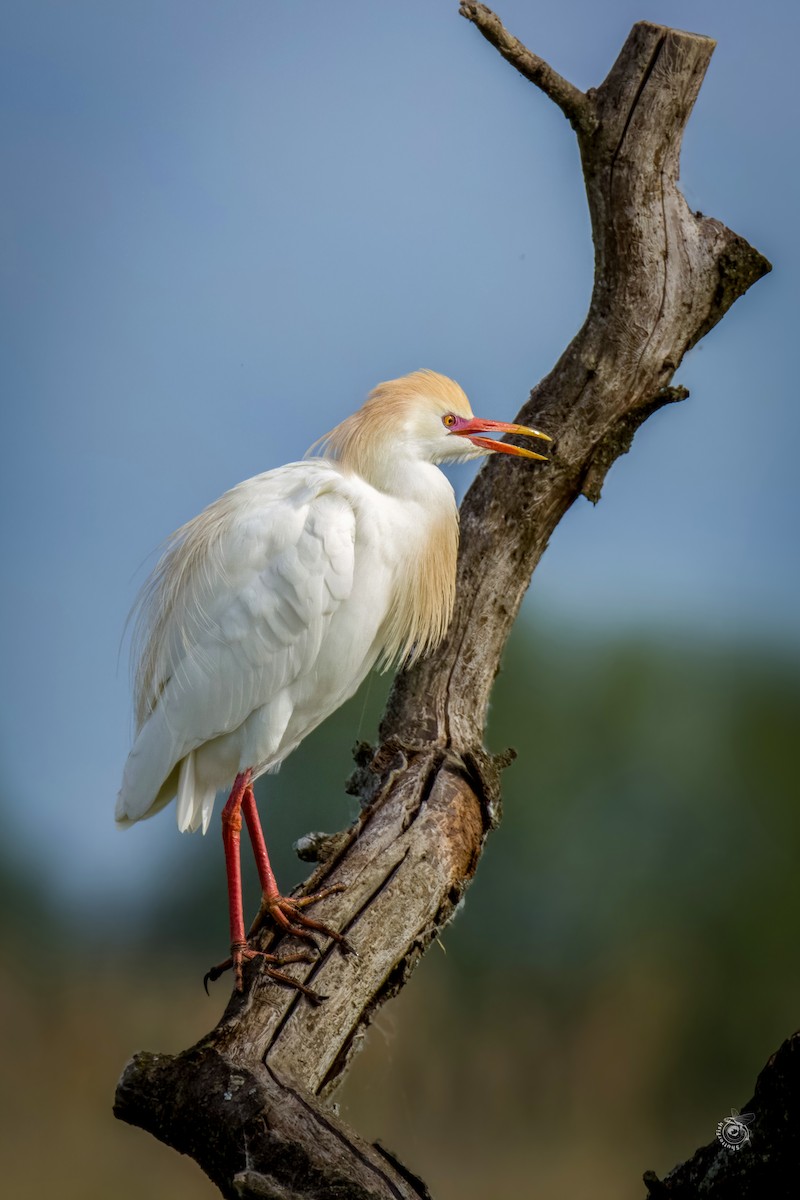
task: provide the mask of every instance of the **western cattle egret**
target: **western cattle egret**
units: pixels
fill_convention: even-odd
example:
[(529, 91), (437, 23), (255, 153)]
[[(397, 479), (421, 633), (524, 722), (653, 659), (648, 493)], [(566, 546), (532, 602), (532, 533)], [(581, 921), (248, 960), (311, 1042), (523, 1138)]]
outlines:
[[(231, 957), (210, 973), (211, 977), (232, 965), (237, 989), (242, 990), (242, 965), (257, 954), (247, 942), (268, 915), (288, 932), (313, 941), (312, 929), (343, 941), (338, 933), (304, 915), (303, 908), (331, 890), (298, 901), (280, 895), (269, 861), (252, 790), (254, 779), (278, 766), (316, 726), (348, 699), (374, 665), (408, 664), (437, 645), (446, 632), (454, 601), (458, 522), (453, 489), (436, 464), (469, 459), (492, 451), (538, 459), (543, 455), (480, 435), (503, 432), (550, 440), (547, 435), (525, 427), (475, 418), (461, 386), (441, 374), (424, 370), (378, 385), (361, 408), (310, 449), (312, 457), (260, 474), (237, 485), (174, 534), (143, 593), (137, 621), (139, 653), (135, 684), (137, 735), (125, 768), (115, 816), (122, 826), (152, 816), (176, 797), (179, 830), (208, 830), (217, 791), (234, 786), (222, 815), (229, 898)], [(261, 908), (248, 937), (244, 928), (239, 849), (243, 813), (263, 886)], [(276, 979), (294, 982), (274, 967), (267, 969)]]

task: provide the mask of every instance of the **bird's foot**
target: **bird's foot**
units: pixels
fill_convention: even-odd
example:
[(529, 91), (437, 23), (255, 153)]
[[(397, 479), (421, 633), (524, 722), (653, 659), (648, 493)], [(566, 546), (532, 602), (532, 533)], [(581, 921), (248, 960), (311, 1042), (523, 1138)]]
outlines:
[(267, 920), (271, 920), (285, 933), (302, 939), (319, 948), (313, 933), (318, 932), (336, 942), (344, 952), (354, 952), (352, 946), (343, 935), (323, 922), (312, 919), (304, 914), (303, 909), (333, 894), (337, 894), (345, 890), (344, 885), (335, 884), (308, 896), (298, 897), (287, 897), (276, 893), (263, 893), (259, 911), (248, 934), (248, 939), (259, 931)]
[(272, 920), (280, 932), (303, 939), (319, 952), (319, 946), (314, 936), (314, 931), (330, 938), (346, 953), (355, 953), (354, 948), (343, 935), (326, 924), (306, 916), (302, 910), (322, 899), (345, 890), (343, 884), (335, 884), (309, 896), (296, 898), (283, 896), (278, 893), (263, 893), (259, 911), (245, 940), (231, 943), (231, 956), (211, 968), (204, 977), (204, 986), (208, 993), (208, 982), (214, 982), (230, 969), (234, 971), (235, 990), (243, 992), (243, 970), (245, 963), (257, 958), (266, 962), (264, 973), (270, 978), (294, 988), (316, 1004), (326, 998), (279, 969), (285, 964), (298, 962), (313, 963), (317, 956), (306, 951), (280, 956), (252, 948), (249, 943), (268, 919)]
[(232, 944), (230, 957), (210, 969), (204, 977), (204, 986), (208, 995), (208, 983), (215, 981), (232, 968), (234, 972), (235, 989), (239, 992), (243, 992), (243, 968), (245, 963), (257, 959), (264, 960), (267, 964), (264, 969), (269, 977), (294, 988), (306, 996), (315, 1004), (319, 1003), (325, 998), (278, 968), (285, 965), (298, 962), (313, 963), (317, 957), (307, 951), (281, 956), (273, 955), (266, 952), (252, 949), (246, 942), (237, 942)]

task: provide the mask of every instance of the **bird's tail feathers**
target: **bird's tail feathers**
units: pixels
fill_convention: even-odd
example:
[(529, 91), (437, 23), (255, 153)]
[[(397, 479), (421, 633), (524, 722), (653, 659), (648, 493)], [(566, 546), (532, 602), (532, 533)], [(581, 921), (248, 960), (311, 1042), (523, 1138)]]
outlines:
[(194, 751), (184, 757), (180, 765), (178, 780), (177, 799), (177, 822), (180, 832), (193, 832), (201, 826), (204, 835), (207, 831), (213, 810), (217, 790), (207, 788), (203, 791), (198, 785), (195, 773)]

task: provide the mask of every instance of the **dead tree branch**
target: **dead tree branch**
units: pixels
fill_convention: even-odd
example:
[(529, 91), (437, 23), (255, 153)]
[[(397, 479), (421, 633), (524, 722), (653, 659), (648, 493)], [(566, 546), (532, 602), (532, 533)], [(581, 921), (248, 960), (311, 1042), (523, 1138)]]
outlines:
[(460, 14), (470, 20), (482, 34), (516, 70), (539, 88), (560, 107), (575, 128), (587, 129), (591, 127), (593, 116), (591, 105), (584, 93), (560, 75), (544, 60), (532, 52), (506, 30), (497, 16), (486, 5), (463, 2), (460, 7)]
[(366, 1145), (338, 1122), (322, 1102), (336, 1088), (376, 1009), (401, 988), (437, 931), (447, 923), (476, 870), (486, 836), (498, 819), (500, 762), (481, 748), (488, 700), (499, 658), (533, 571), (561, 517), (580, 494), (597, 501), (607, 470), (630, 446), (637, 427), (653, 412), (687, 394), (670, 382), (684, 355), (770, 267), (764, 257), (719, 222), (690, 211), (677, 185), (681, 138), (713, 49), (712, 40), (646, 23), (636, 24), (604, 83), (584, 95), (505, 31), (497, 17), (481, 4), (463, 3), (460, 11), (518, 69), (560, 106), (575, 127), (582, 158), (595, 247), (595, 282), (587, 320), (551, 372), (535, 389), (517, 419), (545, 429), (556, 438), (552, 461), (538, 470), (518, 472), (501, 455), (487, 462), (463, 503), (456, 611), (447, 639), (434, 655), (397, 679), (381, 725), (379, 747), (362, 752), (353, 784), (364, 804), (358, 824), (326, 846), (327, 855), (304, 889), (342, 882), (347, 890), (320, 905), (322, 918), (345, 931), (358, 956), (328, 949), (314, 965), (290, 968), (328, 999), (319, 1006), (263, 980), (256, 965), (247, 970), (245, 994), (233, 995), (221, 1022), (198, 1046), (175, 1058), (141, 1054), (128, 1065), (117, 1093), (115, 1113), (195, 1158), (228, 1197), (418, 1197), (426, 1194), (422, 1184), (380, 1150)]
[(769, 1060), (758, 1077), (753, 1097), (739, 1110), (754, 1117), (750, 1128), (751, 1140), (741, 1152), (732, 1152), (717, 1139), (697, 1150), (690, 1160), (674, 1168), (661, 1182), (652, 1171), (643, 1176), (650, 1200), (695, 1200), (697, 1196), (710, 1197), (714, 1200), (741, 1200), (745, 1197), (763, 1197), (772, 1200), (793, 1200), (797, 1196), (800, 1173), (800, 1034), (793, 1034)]

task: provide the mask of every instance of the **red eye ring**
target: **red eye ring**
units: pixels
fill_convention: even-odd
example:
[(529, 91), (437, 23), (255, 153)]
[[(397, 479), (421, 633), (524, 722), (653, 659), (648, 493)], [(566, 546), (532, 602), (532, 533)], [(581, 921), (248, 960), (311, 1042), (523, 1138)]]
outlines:
[(456, 418), (453, 414), (450, 413), (443, 415), (442, 420), (443, 424), (448, 428), (452, 428), (456, 423)]

